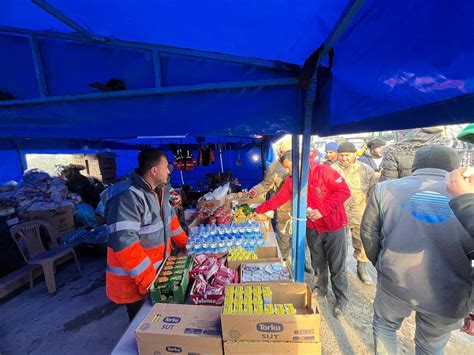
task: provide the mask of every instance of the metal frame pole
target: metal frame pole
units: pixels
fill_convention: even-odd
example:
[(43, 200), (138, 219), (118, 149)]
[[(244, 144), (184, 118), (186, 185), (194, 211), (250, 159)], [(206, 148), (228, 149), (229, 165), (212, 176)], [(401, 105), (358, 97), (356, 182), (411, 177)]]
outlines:
[(301, 176), (299, 184), (299, 195), (297, 219), (296, 242), (297, 251), (296, 256), (295, 279), (299, 282), (304, 282), (304, 269), (306, 238), (306, 220), (307, 198), (309, 171), (309, 148), (311, 136), (313, 116), (313, 111), (316, 98), (317, 86), (317, 72), (318, 68), (327, 55), (361, 9), (366, 0), (353, 0), (345, 9), (323, 45), (322, 50), (316, 61), (310, 84), (305, 93), (303, 121), (303, 136), (302, 153)]
[[(300, 198), (299, 189), (299, 156), (300, 158), (299, 149), (299, 136), (295, 134), (296, 135), (292, 135), (292, 217), (297, 218), (298, 214), (299, 198)], [(298, 252), (298, 245), (297, 241), (298, 229), (299, 225), (296, 219), (293, 220), (292, 247), (292, 251), (293, 275), (296, 281), (298, 273), (297, 270)]]
[(32, 51), (33, 61), (35, 69), (35, 73), (38, 83), (40, 96), (45, 98), (48, 94), (48, 91), (45, 77), (44, 72), (43, 62), (41, 57), (41, 53), (37, 36), (32, 33), (29, 37), (30, 46)]

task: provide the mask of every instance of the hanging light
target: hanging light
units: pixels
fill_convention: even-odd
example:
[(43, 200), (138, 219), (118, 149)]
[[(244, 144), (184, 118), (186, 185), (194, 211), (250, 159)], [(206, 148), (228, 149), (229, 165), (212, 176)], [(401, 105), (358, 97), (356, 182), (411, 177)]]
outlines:
[(253, 154), (251, 158), (254, 162), (258, 162), (260, 159), (259, 155), (257, 154)]

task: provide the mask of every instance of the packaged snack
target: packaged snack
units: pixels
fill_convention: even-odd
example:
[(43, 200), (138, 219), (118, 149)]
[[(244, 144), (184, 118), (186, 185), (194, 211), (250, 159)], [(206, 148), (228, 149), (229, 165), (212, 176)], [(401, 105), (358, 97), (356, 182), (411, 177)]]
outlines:
[(288, 314), (292, 315), (296, 314), (296, 310), (293, 304), (284, 304), (285, 310), (287, 315)]
[(264, 304), (263, 308), (264, 310), (264, 314), (267, 315), (273, 315), (274, 313), (274, 309), (272, 304)]
[(256, 315), (262, 315), (264, 314), (264, 310), (263, 305), (259, 304), (260, 305), (255, 305), (254, 303), (253, 308), (253, 313)]
[(262, 287), (262, 292), (263, 300), (264, 304), (272, 304), (272, 295), (270, 287)]
[(172, 281), (178, 281), (178, 282), (182, 280), (182, 275), (172, 275), (169, 280)]
[(253, 303), (255, 305), (263, 305), (263, 299), (262, 295), (255, 295), (254, 293), (253, 298), (252, 304)]
[(253, 290), (252, 286), (244, 286), (244, 294), (252, 295), (253, 294)]
[(243, 286), (239, 286), (241, 285), (237, 286), (236, 285), (235, 292), (234, 294), (236, 295), (240, 295), (243, 296), (244, 292), (244, 290)]
[(243, 305), (241, 304), (234, 304), (233, 313), (233, 314), (238, 315), (243, 314)]
[(244, 302), (243, 296), (238, 294), (235, 294), (233, 299), (234, 305), (238, 305), (238, 304), (242, 305)]
[(274, 310), (274, 314), (277, 315), (281, 315), (286, 314), (286, 312), (285, 308), (283, 304), (274, 304), (273, 306)]
[(227, 293), (227, 289), (226, 291), (224, 301), (224, 305), (233, 304), (234, 300), (234, 295), (232, 294)]
[(233, 305), (229, 304), (225, 304), (223, 308), (223, 314), (233, 314)]
[(253, 305), (251, 304), (244, 304), (243, 307), (243, 313), (247, 315), (253, 314)]
[(230, 294), (234, 295), (235, 289), (235, 287), (233, 286), (227, 286), (226, 289), (226, 294)]
[(245, 294), (244, 293), (243, 302), (245, 304), (253, 304), (253, 295)]

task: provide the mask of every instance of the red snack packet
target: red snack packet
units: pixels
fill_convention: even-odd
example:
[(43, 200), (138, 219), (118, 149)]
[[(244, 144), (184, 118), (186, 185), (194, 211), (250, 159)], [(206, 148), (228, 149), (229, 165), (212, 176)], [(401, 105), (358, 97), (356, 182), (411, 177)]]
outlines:
[(206, 290), (206, 295), (223, 295), (224, 293), (224, 287), (222, 286), (213, 286), (209, 285)]
[(203, 276), (204, 275), (196, 275), (196, 279), (194, 289), (195, 294), (204, 295), (205, 295), (208, 287), (207, 283)]

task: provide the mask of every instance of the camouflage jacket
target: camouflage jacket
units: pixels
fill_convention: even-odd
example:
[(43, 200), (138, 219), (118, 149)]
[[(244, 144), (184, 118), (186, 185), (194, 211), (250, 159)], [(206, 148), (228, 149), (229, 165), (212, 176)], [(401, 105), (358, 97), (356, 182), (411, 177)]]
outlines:
[[(284, 182), (289, 175), (279, 160), (272, 162), (265, 173), (264, 180), (254, 187), (257, 191), (258, 195), (265, 197), (268, 192), (274, 194), (278, 192), (282, 186)], [(288, 219), (288, 212), (292, 213), (291, 212), (292, 206), (290, 201), (286, 203), (277, 209), (277, 219)]]
[(349, 225), (360, 224), (369, 195), (374, 188), (377, 182), (376, 174), (372, 168), (365, 164), (357, 161), (355, 163), (350, 165), (346, 168), (344, 168), (338, 163), (332, 165), (331, 167), (337, 171), (345, 180), (348, 185), (351, 192), (351, 196), (345, 203), (346, 210), (349, 221)]

